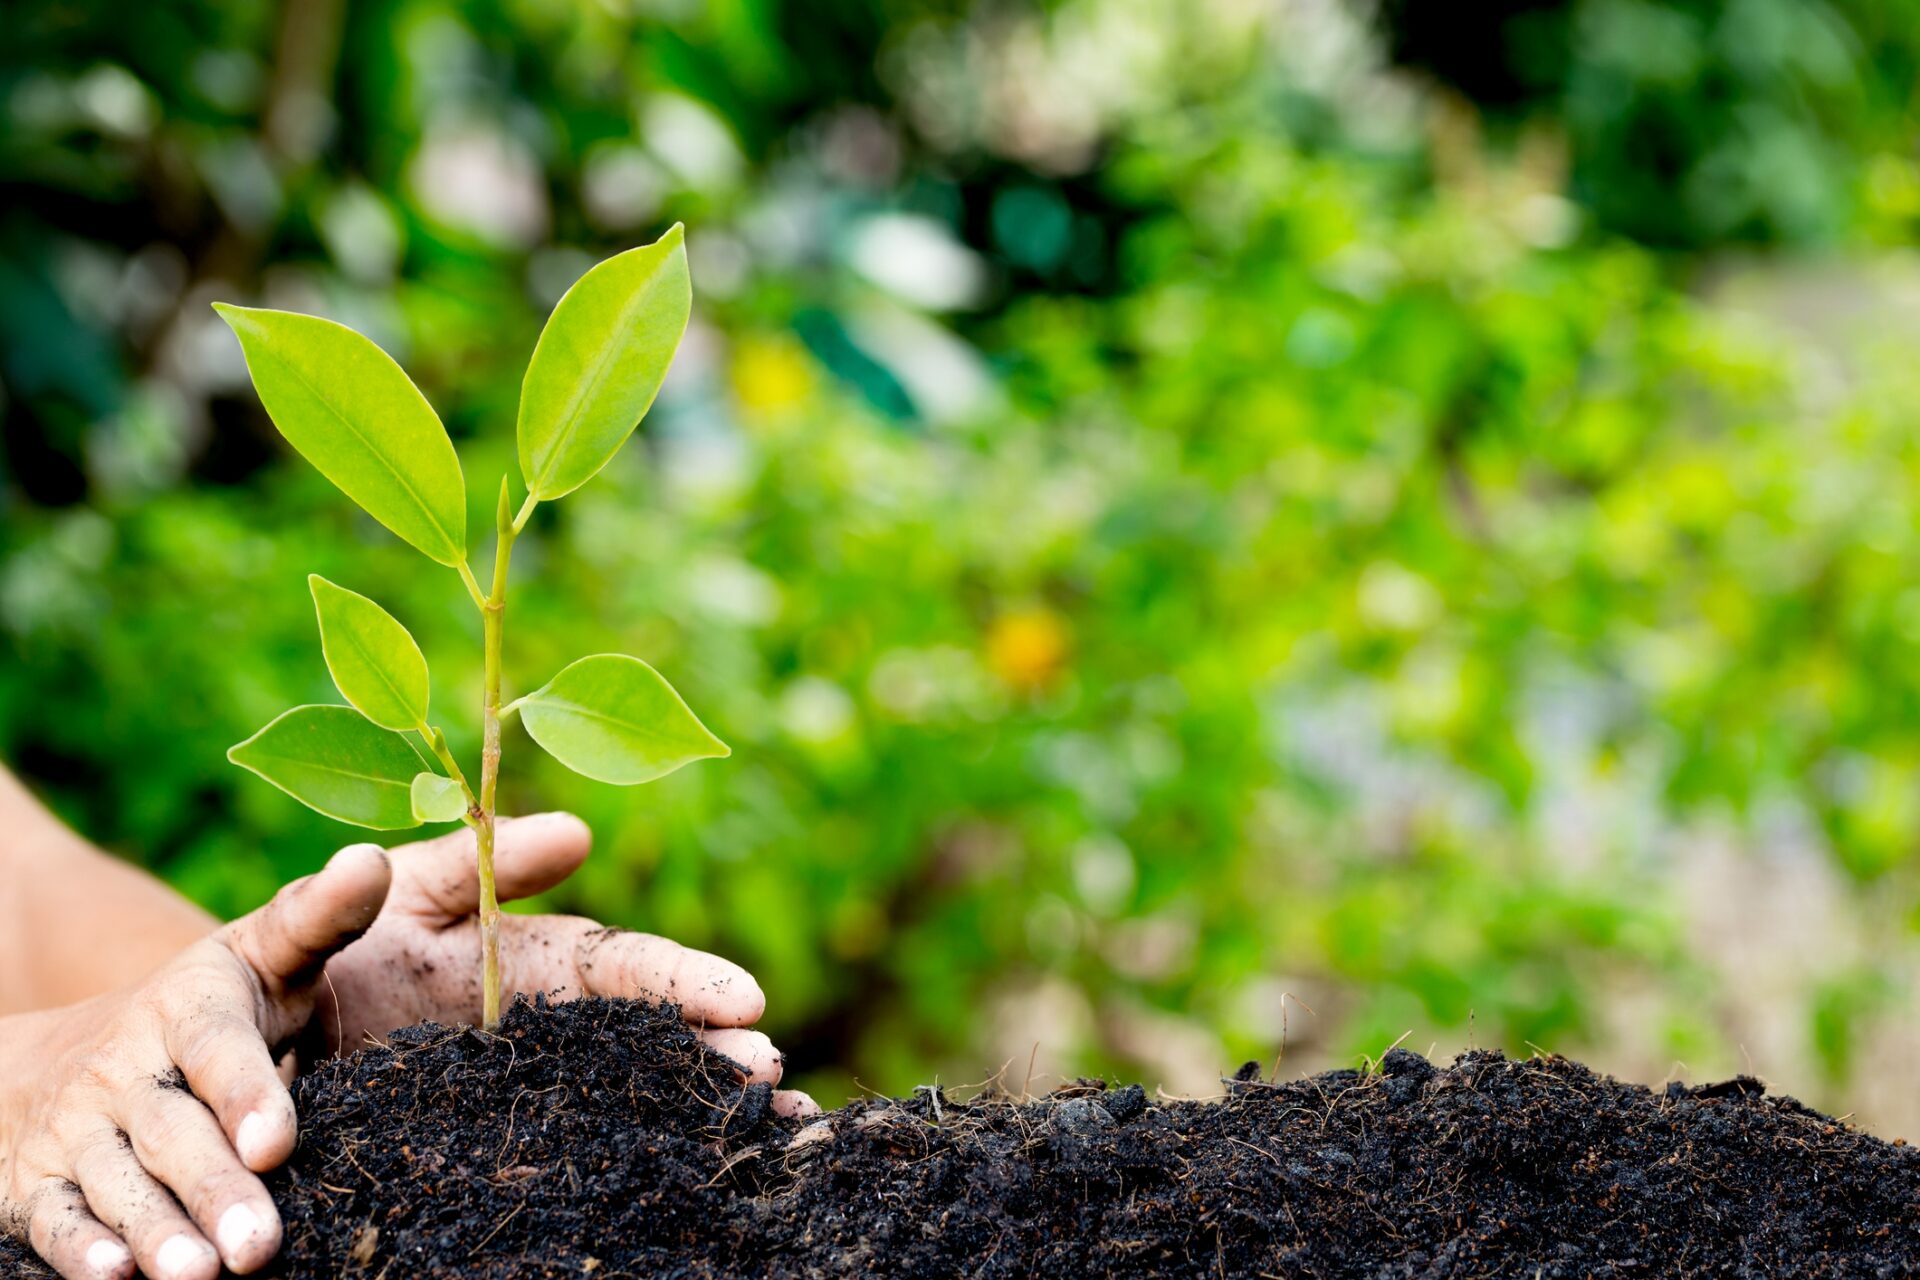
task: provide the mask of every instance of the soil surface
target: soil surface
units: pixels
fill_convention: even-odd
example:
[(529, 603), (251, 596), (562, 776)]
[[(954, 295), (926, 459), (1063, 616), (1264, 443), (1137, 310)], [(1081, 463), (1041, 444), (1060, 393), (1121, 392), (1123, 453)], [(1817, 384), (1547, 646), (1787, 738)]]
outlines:
[[(304, 1078), (295, 1090), (304, 1128), (297, 1156), (272, 1182), (287, 1222), (287, 1249), (273, 1273), (287, 1280), (584, 1277), (1220, 1277), (1720, 1277), (1920, 1275), (1920, 1154), (1863, 1134), (1748, 1081), (1656, 1091), (1603, 1078), (1572, 1061), (1471, 1052), (1444, 1070), (1396, 1049), (1371, 1073), (1341, 1071), (1276, 1086), (1247, 1066), (1218, 1101), (1174, 1101), (1088, 1082), (1031, 1102), (984, 1096), (964, 1102), (926, 1088), (905, 1099), (858, 1101), (797, 1140), (798, 1125), (770, 1115), (765, 1085), (742, 1089), (728, 1063), (703, 1048), (669, 1011), (625, 1002), (583, 1001), (550, 1009), (516, 1004), (496, 1037), (423, 1024)], [(16, 1247), (0, 1243), (0, 1276), (43, 1275)]]

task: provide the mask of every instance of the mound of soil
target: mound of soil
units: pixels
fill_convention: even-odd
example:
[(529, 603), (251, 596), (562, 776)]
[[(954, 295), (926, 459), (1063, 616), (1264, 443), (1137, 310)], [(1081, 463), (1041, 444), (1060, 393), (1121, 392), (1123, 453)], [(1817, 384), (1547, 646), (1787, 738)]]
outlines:
[[(1741, 1081), (1658, 1092), (1601, 1077), (1571, 1061), (1469, 1053), (1444, 1070), (1398, 1049), (1373, 1073), (1342, 1071), (1272, 1086), (1249, 1063), (1219, 1102), (1168, 1101), (1088, 1082), (1027, 1103), (986, 1096), (962, 1102), (926, 1088), (905, 1099), (856, 1102), (807, 1132), (770, 1114), (765, 1086), (746, 1087), (667, 1010), (623, 1002), (584, 1001), (551, 1009), (518, 1003), (496, 1037), (424, 1024), (304, 1078), (295, 1091), (305, 1126), (297, 1156), (272, 1182), (287, 1223), (284, 1280), (585, 1277), (1097, 1276), (1446, 1277), (1920, 1276), (1920, 1157)], [(42, 1273), (0, 1248), (0, 1275)]]

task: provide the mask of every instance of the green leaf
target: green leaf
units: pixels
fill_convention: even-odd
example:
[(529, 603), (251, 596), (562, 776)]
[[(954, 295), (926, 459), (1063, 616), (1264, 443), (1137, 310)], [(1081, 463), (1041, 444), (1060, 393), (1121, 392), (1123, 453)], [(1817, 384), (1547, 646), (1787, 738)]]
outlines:
[(466, 503), (462, 471), (454, 448), (435, 412), (399, 366), (373, 342), (349, 328), (318, 317), (215, 303), (215, 308), (239, 338), (256, 389), (276, 427), (305, 458), (378, 521), (437, 562), (455, 567), (464, 561), (466, 549)]
[(461, 820), (467, 812), (468, 805), (464, 789), (458, 782), (433, 772), (421, 772), (413, 778), (410, 789), (410, 802), (414, 817), (422, 822), (448, 822)]
[(594, 266), (570, 288), (555, 308), (542, 333), (524, 379), (518, 419), (518, 451), (524, 478), (533, 496), (544, 501), (571, 492), (596, 474), (621, 447), (653, 402), (687, 324), (691, 305), (691, 288), (681, 226), (676, 224), (657, 243), (625, 252)]
[(637, 784), (659, 778), (697, 759), (727, 757), (731, 750), (706, 729), (662, 676), (642, 660), (621, 655), (603, 654), (580, 659), (560, 672), (550, 683), (516, 702), (529, 736), (562, 763), (588, 778), (621, 785)]
[(314, 574), (308, 577), (317, 612), (324, 659), (342, 696), (376, 725), (396, 731), (417, 729), (425, 723), (429, 705), (429, 675), (426, 660), (408, 630), (376, 602)]
[(311, 808), (343, 822), (387, 831), (417, 826), (410, 798), (411, 781), (420, 769), (420, 759), (404, 736), (381, 728), (350, 707), (311, 704), (289, 710), (228, 752), (228, 759), (252, 771)]

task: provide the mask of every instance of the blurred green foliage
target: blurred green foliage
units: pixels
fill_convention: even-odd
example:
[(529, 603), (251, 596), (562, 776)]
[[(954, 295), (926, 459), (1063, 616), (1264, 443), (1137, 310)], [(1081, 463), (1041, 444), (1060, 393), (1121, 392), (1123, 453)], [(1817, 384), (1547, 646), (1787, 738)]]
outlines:
[[(23, 0), (0, 58), (0, 349), (7, 469), (0, 516), (0, 749), (81, 828), (228, 913), (314, 866), (341, 832), (225, 766), (222, 751), (291, 702), (332, 700), (304, 581), (310, 570), (391, 604), (434, 662), (437, 707), (478, 706), (478, 625), (456, 578), (425, 566), (280, 448), (207, 301), (218, 297), (325, 312), (379, 337), (425, 388), (458, 440), (485, 528), (493, 474), (509, 470), (518, 380), (546, 310), (584, 266), (684, 218), (696, 280), (696, 323), (640, 447), (529, 529), (508, 639), (510, 697), (590, 648), (630, 651), (662, 669), (737, 753), (637, 793), (584, 785), (511, 736), (501, 808), (572, 807), (596, 827), (599, 851), (559, 904), (725, 951), (757, 969), (774, 998), (769, 1026), (818, 1088), (902, 1087), (1001, 1045), (1015, 994), (1065, 991), (1091, 1017), (1048, 1027), (1084, 1069), (1162, 1070), (1171, 1027), (1230, 1054), (1272, 1054), (1293, 992), (1290, 1037), (1327, 1053), (1376, 1052), (1403, 1031), (1576, 1051), (1604, 1037), (1620, 982), (1653, 992), (1641, 1035), (1674, 1056), (1714, 1043), (1713, 979), (1667, 887), (1683, 834), (1703, 826), (1815, 846), (1878, 900), (1914, 905), (1920, 820), (1919, 384), (1894, 324), (1799, 327), (1825, 295), (1723, 304), (1728, 247), (1905, 245), (1920, 213), (1911, 113), (1913, 6), (1607, 1), (1515, 5), (1496, 42), (1389, 5), (1377, 30), (1343, 8), (1076, 0), (1035, 8), (895, 0), (840, 4), (178, 3), (130, 8)], [(1838, 962), (1798, 1016), (1809, 1053), (1843, 1084), (1855, 1037), (1895, 996), (1872, 967)], [(470, 754), (476, 717), (448, 726)]]
[[(1400, 58), (1435, 74), (1508, 125), (1550, 118), (1565, 130), (1571, 151), (1570, 188), (1601, 226), (1651, 244), (1698, 251), (1737, 242), (1832, 244), (1857, 235), (1877, 219), (1863, 210), (1891, 195), (1903, 158), (1910, 158), (1920, 11), (1910, 0), (1585, 0), (1579, 3), (1499, 0), (1465, 33), (1458, 12), (1410, 0), (1387, 0), (1390, 45)], [(1905, 197), (1897, 221), (1911, 226)]]

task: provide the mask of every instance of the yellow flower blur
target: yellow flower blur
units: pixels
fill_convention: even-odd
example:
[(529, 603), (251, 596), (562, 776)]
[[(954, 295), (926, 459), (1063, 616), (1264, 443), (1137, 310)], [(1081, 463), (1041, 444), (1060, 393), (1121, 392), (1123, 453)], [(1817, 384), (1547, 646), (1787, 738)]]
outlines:
[(986, 641), (987, 664), (1005, 683), (1019, 690), (1028, 691), (1042, 688), (1054, 679), (1065, 661), (1069, 646), (1069, 635), (1064, 621), (1055, 613), (1039, 605), (1003, 614), (991, 624)]

